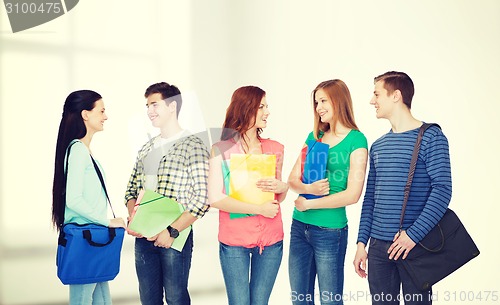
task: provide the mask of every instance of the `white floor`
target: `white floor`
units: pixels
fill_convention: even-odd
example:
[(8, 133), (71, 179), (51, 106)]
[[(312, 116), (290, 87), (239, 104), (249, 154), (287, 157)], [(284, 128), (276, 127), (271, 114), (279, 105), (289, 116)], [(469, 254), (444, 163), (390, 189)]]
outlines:
[[(44, 305), (67, 304), (68, 296), (68, 287), (61, 284), (56, 275), (55, 258), (55, 241), (57, 237), (55, 232), (3, 232), (2, 239), (3, 243), (0, 248), (0, 305)], [(194, 248), (189, 287), (193, 305), (204, 304), (227, 304), (226, 295), (219, 260), (218, 250), (219, 244), (217, 239), (218, 227), (218, 213), (214, 208), (204, 218), (194, 224)], [(120, 272), (114, 281), (109, 282), (114, 305), (140, 305), (136, 273), (135, 273), (133, 248), (134, 238), (126, 236), (122, 251)], [(288, 276), (288, 257), (289, 231), (291, 219), (291, 208), (282, 208), (285, 234), (285, 242), (283, 260), (268, 304), (273, 305), (291, 304)], [(368, 286), (366, 281), (356, 276), (351, 263), (355, 248), (351, 242), (346, 259), (345, 292), (357, 296), (361, 293), (364, 297), (349, 298), (352, 304), (370, 304), (366, 298)], [(350, 240), (355, 239), (356, 235), (351, 233)]]
[[(191, 304), (227, 304), (226, 294), (222, 290), (222, 292), (195, 293), (191, 293)], [(121, 299), (113, 300), (113, 305), (140, 305), (140, 302), (138, 298), (131, 298), (129, 299)]]

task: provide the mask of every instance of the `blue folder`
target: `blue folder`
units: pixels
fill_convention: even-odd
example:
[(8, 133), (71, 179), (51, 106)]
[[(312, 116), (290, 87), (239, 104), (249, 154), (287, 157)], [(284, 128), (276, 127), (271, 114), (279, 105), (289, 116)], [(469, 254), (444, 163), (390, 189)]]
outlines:
[[(329, 145), (315, 140), (309, 140), (307, 143), (307, 148), (304, 163), (302, 177), (302, 182), (306, 184), (310, 184), (314, 182), (325, 178), (326, 176), (327, 163), (328, 161)], [(314, 195), (310, 194), (299, 194), (307, 199), (313, 199), (323, 197), (323, 196)]]

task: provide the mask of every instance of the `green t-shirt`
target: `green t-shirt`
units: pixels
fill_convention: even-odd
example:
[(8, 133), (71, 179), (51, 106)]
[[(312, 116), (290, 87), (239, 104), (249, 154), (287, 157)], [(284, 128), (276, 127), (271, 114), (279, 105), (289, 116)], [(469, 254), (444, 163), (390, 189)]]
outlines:
[[(343, 191), (347, 188), (347, 183), (350, 165), (350, 154), (355, 150), (361, 148), (368, 148), (367, 139), (359, 130), (351, 130), (341, 142), (334, 146), (329, 148), (326, 176), (328, 179), (330, 186), (329, 194), (334, 194)], [(313, 209), (301, 212), (294, 208), (293, 218), (301, 222), (318, 226), (332, 228), (344, 228), (347, 224), (347, 219), (345, 207), (335, 208)], [(312, 131), (307, 138), (305, 143), (314, 139)], [(323, 133), (320, 133), (319, 137), (323, 137)]]

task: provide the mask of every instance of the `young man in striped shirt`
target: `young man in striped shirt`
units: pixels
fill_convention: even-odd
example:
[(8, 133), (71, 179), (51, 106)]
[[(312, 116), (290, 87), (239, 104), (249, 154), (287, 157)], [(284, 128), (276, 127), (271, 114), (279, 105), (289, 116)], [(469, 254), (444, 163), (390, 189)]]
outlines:
[[(398, 234), (405, 185), (407, 180), (414, 145), (422, 122), (413, 117), (410, 111), (414, 88), (411, 78), (405, 73), (391, 71), (376, 77), (374, 95), (370, 103), (375, 107), (377, 118), (387, 119), (391, 124), (391, 130), (373, 143), (370, 150), (370, 167), (361, 215), (354, 266), (358, 276), (368, 277), (372, 304), (398, 304), (401, 299), (407, 304), (432, 304), (432, 289), (422, 292), (418, 290), (400, 262), (425, 235), (434, 227), (444, 214), (450, 201), (452, 189), (448, 141), (438, 126), (432, 126), (424, 134), (407, 205), (402, 232)], [(369, 254), (365, 249), (370, 239)], [(399, 295), (401, 284), (403, 289), (403, 295)], [(367, 274), (367, 261), (370, 266)]]

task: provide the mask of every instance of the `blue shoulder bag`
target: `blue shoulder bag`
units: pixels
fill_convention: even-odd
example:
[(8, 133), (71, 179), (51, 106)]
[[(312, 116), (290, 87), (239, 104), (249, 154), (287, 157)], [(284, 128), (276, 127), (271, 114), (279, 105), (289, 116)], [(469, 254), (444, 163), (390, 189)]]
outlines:
[[(111, 228), (98, 224), (86, 224), (66, 223), (60, 229), (56, 260), (57, 274), (62, 283), (66, 285), (71, 284), (86, 284), (102, 282), (112, 280), (117, 276), (120, 266), (120, 255), (124, 237), (125, 228)], [(94, 159), (91, 157), (97, 174), (100, 180), (110, 206), (114, 217), (115, 215), (109, 199), (102, 175)], [(68, 149), (66, 163), (66, 170), (65, 175), (67, 176), (69, 154), (71, 146)]]

